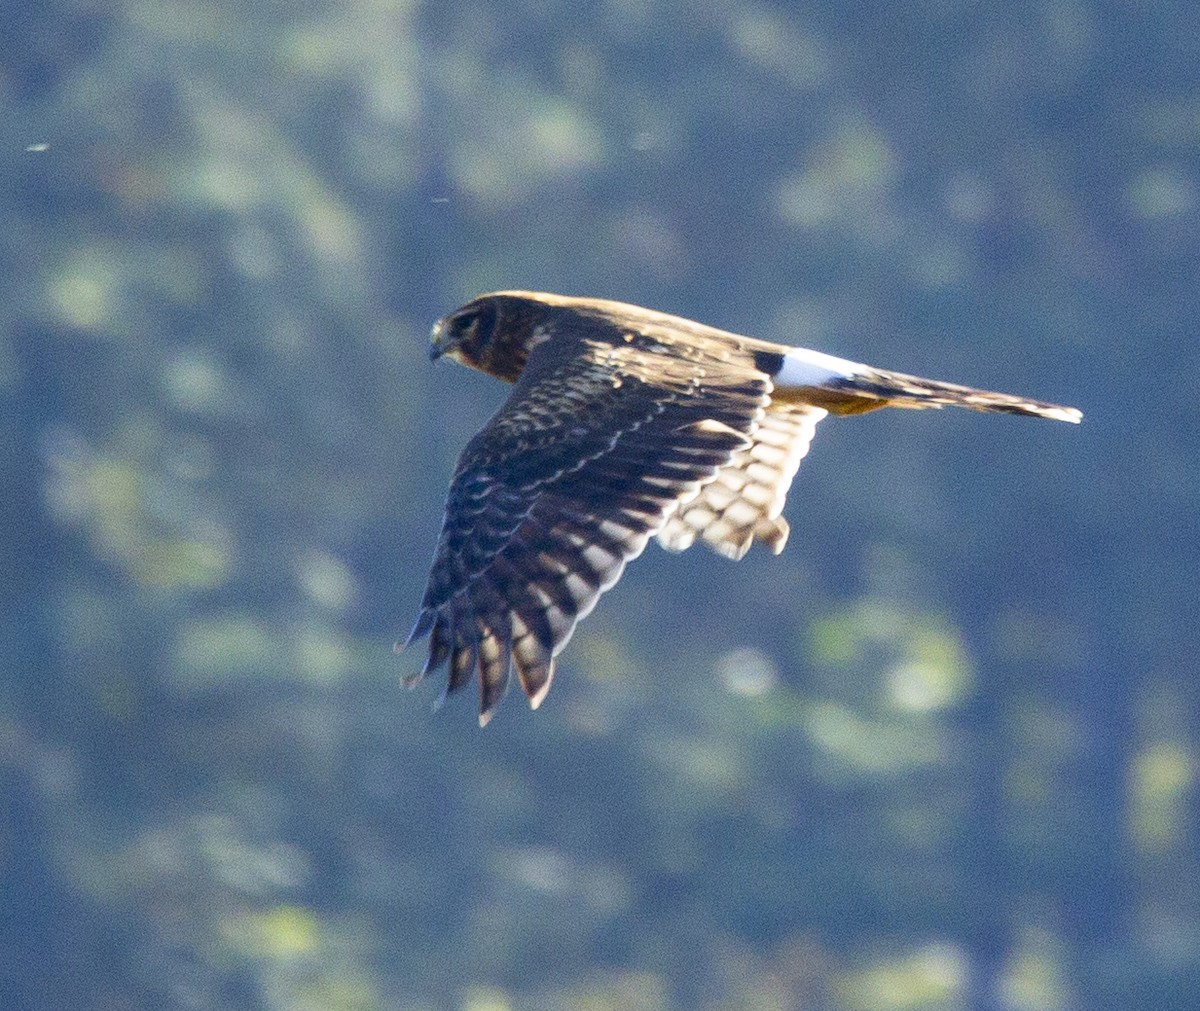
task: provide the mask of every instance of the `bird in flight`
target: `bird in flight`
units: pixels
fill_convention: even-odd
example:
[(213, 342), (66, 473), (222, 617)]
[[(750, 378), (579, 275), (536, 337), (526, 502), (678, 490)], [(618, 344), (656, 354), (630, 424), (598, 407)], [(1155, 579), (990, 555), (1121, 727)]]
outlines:
[(699, 540), (726, 557), (739, 560), (756, 540), (779, 554), (790, 532), (782, 513), (787, 491), (820, 421), (828, 415), (851, 415), (886, 407), (930, 408), (948, 405), (1078, 423), (1083, 415), (1073, 408), (886, 371), (825, 354), (722, 331), (684, 318), (612, 301), (524, 291), (503, 291), (480, 296), (436, 322), (432, 332), (431, 358), (447, 357), (514, 385), (508, 400), (464, 449), (454, 473), (426, 593), (407, 645), (429, 635), (427, 663), (410, 685), (449, 661), (445, 695), (461, 690), (478, 674), (481, 724), (486, 726), (514, 671), (532, 707), (537, 708), (550, 688), (556, 657), (584, 618), (653, 536), (666, 549), (680, 552)]

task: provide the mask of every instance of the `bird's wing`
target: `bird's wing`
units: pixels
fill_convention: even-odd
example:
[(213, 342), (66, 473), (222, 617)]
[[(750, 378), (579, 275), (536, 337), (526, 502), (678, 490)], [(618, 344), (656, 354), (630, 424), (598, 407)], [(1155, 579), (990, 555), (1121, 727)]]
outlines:
[(812, 441), (817, 423), (828, 414), (825, 409), (797, 404), (782, 405), (772, 404), (752, 436), (752, 445), (737, 451), (711, 482), (705, 483), (691, 501), (683, 503), (657, 534), (658, 541), (666, 549), (679, 552), (691, 546), (697, 537), (726, 558), (741, 559), (755, 540), (765, 543), (776, 555), (784, 549), (790, 528), (781, 514), (790, 485)]
[(539, 704), (549, 687), (554, 659), (583, 617), (677, 509), (728, 464), (736, 452), (750, 448), (770, 393), (770, 380), (749, 364), (698, 362), (663, 354), (661, 346), (644, 349), (632, 342), (576, 341), (565, 354), (562, 342), (548, 341), (534, 350), (508, 401), (463, 451), (448, 496), (443, 527), (421, 611), (408, 642), (430, 635), (429, 654), (422, 676), (449, 660), (448, 693), (462, 688), (478, 670), (481, 694), (481, 722), (486, 722), (508, 683), (510, 659), (532, 704)]

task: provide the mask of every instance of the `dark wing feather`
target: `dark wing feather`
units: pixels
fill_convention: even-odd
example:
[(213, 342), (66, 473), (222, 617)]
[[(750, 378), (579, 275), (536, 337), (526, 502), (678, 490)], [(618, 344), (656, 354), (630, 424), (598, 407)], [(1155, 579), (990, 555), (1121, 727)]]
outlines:
[(532, 705), (540, 704), (552, 680), (555, 655), (564, 647), (576, 626), (683, 502), (691, 498), (750, 441), (770, 393), (769, 379), (752, 367), (665, 355), (660, 341), (648, 349), (633, 337), (618, 344), (597, 340), (547, 341), (534, 350), (508, 401), (462, 453), (449, 493), (443, 527), (422, 608), (408, 642), (430, 634), (429, 657), (421, 677), (449, 660), (448, 694), (460, 690), (475, 671), (479, 672), (481, 722), (486, 722), (506, 687), (511, 665)]

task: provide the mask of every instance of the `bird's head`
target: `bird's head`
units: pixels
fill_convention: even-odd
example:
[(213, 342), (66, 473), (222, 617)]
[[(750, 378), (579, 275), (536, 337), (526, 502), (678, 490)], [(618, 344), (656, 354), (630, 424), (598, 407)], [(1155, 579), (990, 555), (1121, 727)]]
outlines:
[(433, 360), (444, 356), (507, 382), (515, 382), (523, 368), (529, 353), (539, 340), (538, 334), (545, 331), (537, 325), (543, 320), (547, 307), (532, 294), (503, 292), (480, 296), (437, 321), (432, 330), (430, 354)]

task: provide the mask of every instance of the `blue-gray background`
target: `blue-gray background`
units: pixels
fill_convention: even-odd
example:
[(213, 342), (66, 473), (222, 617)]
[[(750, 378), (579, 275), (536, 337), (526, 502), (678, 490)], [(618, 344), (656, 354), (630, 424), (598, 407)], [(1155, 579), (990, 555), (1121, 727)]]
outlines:
[[(47, 0), (6, 10), (0, 22), (0, 375), (3, 634), (0, 638), (0, 1004), (7, 1008), (297, 1008), (492, 1011), (1182, 1008), (1200, 988), (1197, 683), (1200, 451), (1196, 397), (1200, 159), (1200, 5), (1182, 2), (604, 2), (468, 3)], [(757, 550), (736, 566), (699, 549), (676, 558), (652, 547), (579, 631), (538, 714), (511, 695), (482, 733), (469, 695), (430, 715), (438, 686), (399, 687), (420, 658), (390, 654), (418, 604), (455, 455), (505, 395), (498, 383), (425, 358), (430, 320), (481, 291), (513, 286), (619, 298), (894, 368), (1080, 405), (1083, 427), (969, 414), (892, 412), (824, 423), (791, 495), (792, 543), (779, 559)]]

